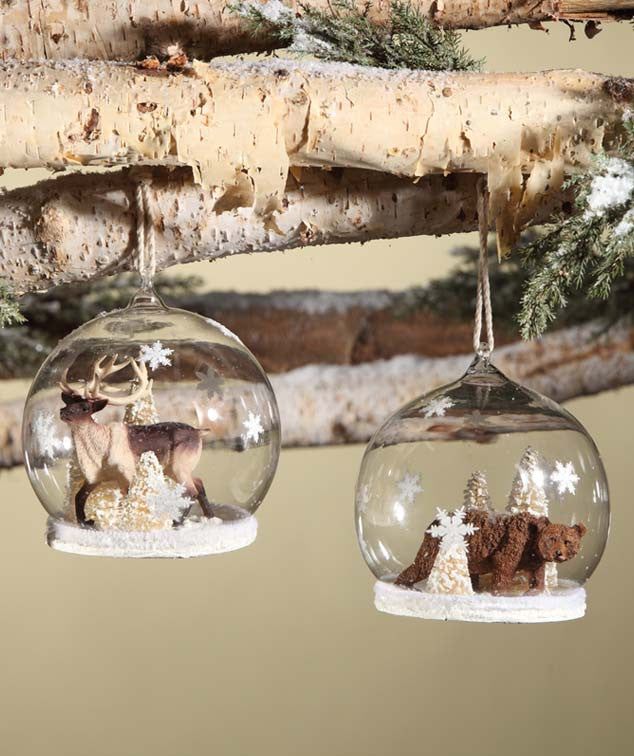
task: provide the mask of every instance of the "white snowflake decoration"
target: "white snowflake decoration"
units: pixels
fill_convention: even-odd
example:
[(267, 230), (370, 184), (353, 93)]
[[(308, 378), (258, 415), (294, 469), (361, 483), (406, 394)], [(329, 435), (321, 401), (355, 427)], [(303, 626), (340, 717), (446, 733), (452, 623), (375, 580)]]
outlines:
[(161, 366), (171, 366), (172, 362), (170, 357), (173, 353), (172, 349), (163, 346), (161, 342), (157, 340), (152, 345), (142, 345), (140, 350), (139, 359), (143, 362), (148, 364), (151, 370), (155, 370)]
[(199, 380), (197, 386), (197, 390), (206, 392), (207, 396), (212, 399), (214, 395), (216, 395), (221, 398), (223, 389), (224, 379), (217, 373), (213, 369), (210, 365), (205, 365), (204, 369), (196, 372), (196, 376)]
[(406, 473), (397, 483), (400, 495), (407, 505), (413, 503), (417, 495), (423, 491), (423, 488), (420, 483), (421, 481), (421, 476), (417, 474)]
[(479, 529), (470, 523), (464, 523), (466, 512), (465, 508), (461, 507), (450, 514), (446, 510), (438, 509), (436, 517), (439, 521), (439, 525), (432, 525), (427, 531), (432, 537), (442, 539), (441, 548), (444, 552), (457, 545), (463, 545), (466, 537), (476, 532)]
[(246, 431), (244, 437), (245, 442), (247, 442), (251, 439), (257, 443), (261, 435), (264, 431), (261, 420), (261, 416), (250, 411), (249, 411), (247, 420), (243, 421), (243, 425)]
[(424, 411), (424, 417), (427, 418), (445, 416), (447, 410), (454, 406), (453, 400), (450, 397), (444, 396), (442, 397), (438, 397), (430, 401)]
[(561, 495), (567, 491), (574, 495), (576, 490), (576, 486), (580, 479), (576, 472), (572, 462), (563, 463), (559, 461), (555, 461), (556, 469), (552, 473), (550, 477), (551, 481), (557, 484), (558, 492)]
[(166, 516), (173, 520), (177, 520), (181, 518), (183, 513), (189, 510), (195, 502), (185, 494), (185, 486), (168, 478), (161, 478), (155, 482), (147, 496), (146, 502), (150, 510), (157, 516)]
[(58, 451), (66, 447), (65, 440), (56, 435), (55, 428), (55, 416), (49, 411), (44, 410), (37, 413), (31, 422), (31, 431), (34, 437), (38, 453), (43, 457), (50, 460), (54, 459)]

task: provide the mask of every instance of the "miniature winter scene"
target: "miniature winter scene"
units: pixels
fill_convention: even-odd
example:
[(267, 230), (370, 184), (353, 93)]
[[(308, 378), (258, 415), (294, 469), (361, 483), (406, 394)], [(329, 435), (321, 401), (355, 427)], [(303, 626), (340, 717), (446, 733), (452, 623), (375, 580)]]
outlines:
[(257, 535), (256, 511), (272, 481), (279, 454), (279, 422), (276, 401), (264, 372), (239, 339), (218, 323), (181, 310), (167, 308), (157, 299), (102, 316), (77, 329), (60, 343), (39, 371), (27, 400), (23, 428), (26, 466), (34, 489), (49, 514), (48, 541), (53, 548), (77, 554), (130, 557), (188, 557), (231, 551), (251, 544)]
[(477, 357), (462, 379), (404, 407), (378, 430), (366, 450), (357, 487), (356, 515), (357, 531), (362, 553), (376, 577), (375, 606), (386, 613), (432, 619), (492, 622), (544, 622), (573, 619), (585, 615), (586, 601), (585, 582), (596, 568), (605, 546), (609, 524), (608, 488), (603, 467), (595, 446), (581, 425), (565, 410), (549, 400), (507, 379), (487, 361)]

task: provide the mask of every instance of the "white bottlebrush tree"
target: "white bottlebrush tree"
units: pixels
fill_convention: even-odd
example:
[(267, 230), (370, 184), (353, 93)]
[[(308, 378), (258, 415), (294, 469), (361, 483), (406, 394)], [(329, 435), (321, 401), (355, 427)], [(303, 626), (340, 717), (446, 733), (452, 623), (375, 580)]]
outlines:
[[(512, 514), (518, 514), (524, 512), (540, 517), (548, 517), (549, 511), (548, 499), (545, 492), (546, 476), (543, 469), (544, 464), (537, 452), (530, 445), (524, 452), (518, 464), (517, 472), (510, 491), (507, 511)], [(550, 562), (545, 565), (545, 590), (551, 590), (557, 587), (558, 583), (557, 567), (555, 563)]]
[(426, 584), (427, 591), (431, 593), (461, 595), (472, 595), (473, 591), (468, 567), (467, 544), (466, 537), (474, 533), (477, 529), (474, 525), (464, 522), (466, 511), (463, 507), (451, 513), (438, 508), (437, 515), (438, 524), (431, 525), (428, 531), (430, 535), (441, 540), (439, 551)]

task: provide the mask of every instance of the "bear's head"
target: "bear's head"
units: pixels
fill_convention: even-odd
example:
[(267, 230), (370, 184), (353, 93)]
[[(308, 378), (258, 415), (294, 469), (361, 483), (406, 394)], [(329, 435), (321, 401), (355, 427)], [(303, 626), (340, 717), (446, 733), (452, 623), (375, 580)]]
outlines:
[(541, 530), (538, 538), (537, 549), (541, 557), (547, 562), (564, 562), (576, 556), (580, 548), (581, 539), (587, 531), (583, 522), (573, 526), (568, 526), (560, 524), (550, 523)]

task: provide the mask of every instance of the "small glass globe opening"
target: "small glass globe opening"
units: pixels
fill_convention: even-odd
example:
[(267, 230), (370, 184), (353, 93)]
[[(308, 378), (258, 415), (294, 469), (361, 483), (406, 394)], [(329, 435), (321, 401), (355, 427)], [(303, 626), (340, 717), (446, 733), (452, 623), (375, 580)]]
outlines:
[(269, 381), (254, 357), (236, 336), (218, 323), (189, 312), (165, 307), (152, 291), (140, 291), (128, 308), (99, 316), (64, 338), (40, 368), (27, 398), (23, 423), (23, 439), (26, 469), (35, 492), (49, 514), (49, 543), (56, 548), (77, 553), (117, 556), (191, 556), (232, 550), (253, 542), (258, 528), (254, 515), (271, 484), (279, 457), (280, 433), (278, 409)]
[(582, 616), (585, 610), (585, 583), (598, 565), (606, 543), (609, 526), (609, 496), (605, 472), (595, 444), (580, 423), (558, 404), (506, 378), (484, 357), (476, 357), (462, 379), (412, 401), (387, 420), (371, 439), (363, 459), (356, 491), (356, 528), (363, 557), (378, 580), (375, 590), (375, 605), (386, 612), (431, 618), (515, 622), (560, 620)]

